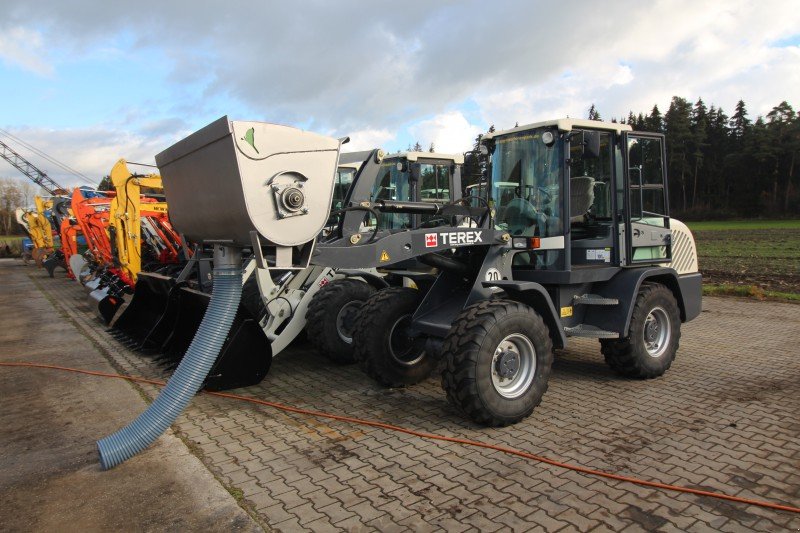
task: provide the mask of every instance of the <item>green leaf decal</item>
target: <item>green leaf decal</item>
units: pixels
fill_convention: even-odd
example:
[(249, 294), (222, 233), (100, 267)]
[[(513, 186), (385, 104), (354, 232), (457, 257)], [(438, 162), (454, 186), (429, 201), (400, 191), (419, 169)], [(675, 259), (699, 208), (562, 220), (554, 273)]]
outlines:
[(254, 128), (249, 128), (242, 139), (243, 140), (253, 147), (253, 148), (256, 152), (260, 154), (259, 150), (255, 147), (254, 140)]

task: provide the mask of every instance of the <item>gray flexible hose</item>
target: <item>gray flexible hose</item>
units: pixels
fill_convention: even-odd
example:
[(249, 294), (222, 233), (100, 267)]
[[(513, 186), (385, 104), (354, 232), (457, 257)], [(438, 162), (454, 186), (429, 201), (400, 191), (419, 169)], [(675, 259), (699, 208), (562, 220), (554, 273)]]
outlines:
[(215, 267), (213, 271), (213, 287), (211, 300), (197, 332), (180, 364), (156, 400), (135, 421), (113, 434), (96, 442), (102, 469), (107, 470), (116, 466), (135, 455), (150, 445), (170, 426), (186, 407), (200, 388), (217, 358), (233, 322), (242, 295), (242, 279), (241, 254), (227, 247), (221, 254), (222, 260), (218, 262), (218, 253), (215, 252)]

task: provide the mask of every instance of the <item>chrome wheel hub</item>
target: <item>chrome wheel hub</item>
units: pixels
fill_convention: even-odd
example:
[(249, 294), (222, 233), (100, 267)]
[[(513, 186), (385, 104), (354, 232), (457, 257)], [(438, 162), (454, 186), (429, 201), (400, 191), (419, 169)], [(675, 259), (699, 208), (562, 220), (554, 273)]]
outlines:
[(648, 315), (645, 320), (643, 331), (643, 339), (646, 350), (651, 357), (657, 358), (664, 354), (670, 342), (671, 330), (670, 318), (666, 311), (660, 307), (655, 307)]
[(494, 389), (502, 396), (509, 399), (517, 398), (525, 393), (529, 388), (535, 376), (536, 370), (536, 353), (533, 344), (529, 338), (521, 334), (512, 334), (505, 337), (496, 347), (491, 364), (491, 376)]

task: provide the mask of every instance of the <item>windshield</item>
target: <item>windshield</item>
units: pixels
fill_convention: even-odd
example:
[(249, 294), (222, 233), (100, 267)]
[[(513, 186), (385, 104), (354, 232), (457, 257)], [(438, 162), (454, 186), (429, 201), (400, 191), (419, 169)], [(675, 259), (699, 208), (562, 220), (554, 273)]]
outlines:
[[(410, 183), (407, 171), (398, 170), (398, 160), (389, 160), (380, 165), (378, 177), (374, 186), (371, 197), (371, 201), (382, 200), (407, 201), (412, 200)], [(382, 213), (378, 229), (404, 229), (411, 227), (411, 215), (407, 213)]]
[(348, 191), (353, 181), (357, 169), (352, 168), (340, 167), (337, 171), (336, 181), (334, 187), (332, 207), (334, 211), (342, 208)]
[[(563, 141), (556, 130), (543, 128), (496, 138), (491, 161), (492, 199), (494, 203), (496, 227), (517, 236), (546, 236), (562, 234), (560, 199), (560, 188), (562, 169), (561, 149)], [(542, 140), (542, 132), (553, 132), (554, 142), (548, 148)]]

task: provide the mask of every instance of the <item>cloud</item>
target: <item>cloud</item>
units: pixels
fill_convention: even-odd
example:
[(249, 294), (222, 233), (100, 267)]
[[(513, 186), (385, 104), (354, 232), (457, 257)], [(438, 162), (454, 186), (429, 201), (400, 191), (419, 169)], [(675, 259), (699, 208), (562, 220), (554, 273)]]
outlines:
[[(153, 74), (173, 92), (167, 97), (146, 80), (134, 81), (158, 105), (131, 107), (138, 119), (132, 123), (121, 117), (106, 125), (125, 143), (153, 144), (218, 117), (220, 107), (236, 105), (239, 117), (286, 123), (353, 139), (349, 150), (388, 143), (388, 149), (405, 148), (406, 132), (442, 150), (467, 150), (477, 132), (493, 124), (500, 128), (563, 116), (583, 117), (593, 102), (605, 119), (648, 110), (656, 103), (665, 111), (672, 95), (704, 99), (731, 110), (738, 98), (744, 98), (753, 114), (763, 114), (782, 100), (792, 97), (800, 82), (800, 47), (774, 43), (797, 43), (800, 13), (793, 0), (697, 2), (693, 0), (642, 2), (627, 0), (604, 3), (499, 0), (489, 3), (476, 0), (437, 3), (409, 0), (399, 9), (387, 0), (365, 4), (356, 0), (288, 2), (229, 2), (223, 6), (210, 0), (111, 2), (42, 0), (38, 2), (7, 0), (0, 26), (0, 55), (5, 61), (41, 75), (69, 76), (70, 68), (90, 58), (151, 55), (166, 66)], [(74, 127), (91, 129), (99, 125), (76, 123)]]
[[(12, 135), (23, 140), (57, 161), (62, 162), (85, 177), (78, 176), (58, 166), (52, 161), (38, 155), (4, 135), (0, 139), (20, 153), (57, 183), (66, 187), (85, 185), (98, 185), (103, 176), (107, 175), (118, 159), (122, 158), (137, 163), (154, 164), (154, 155), (162, 150), (176, 140), (170, 135), (145, 136), (124, 131), (109, 129), (101, 125), (82, 128), (54, 130), (41, 128), (23, 128), (8, 130)], [(21, 176), (19, 171), (0, 159), (0, 175), (17, 178)], [(146, 172), (146, 166), (139, 171)]]
[(394, 140), (397, 136), (388, 129), (368, 129), (364, 130), (354, 131), (347, 135), (350, 139), (350, 142), (344, 145), (342, 149), (345, 152), (352, 152), (379, 148)]
[(427, 149), (432, 142), (436, 151), (443, 153), (460, 153), (470, 148), (478, 134), (483, 133), (483, 127), (470, 123), (461, 112), (453, 111), (437, 115), (430, 119), (422, 121), (409, 127), (409, 131), (414, 139), (423, 144), (423, 149)]
[(45, 52), (41, 33), (24, 27), (12, 27), (0, 32), (0, 57), (5, 63), (17, 66), (25, 70), (41, 76), (48, 77), (53, 76), (54, 68), (45, 58)]

